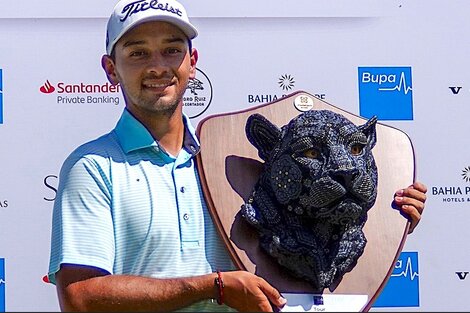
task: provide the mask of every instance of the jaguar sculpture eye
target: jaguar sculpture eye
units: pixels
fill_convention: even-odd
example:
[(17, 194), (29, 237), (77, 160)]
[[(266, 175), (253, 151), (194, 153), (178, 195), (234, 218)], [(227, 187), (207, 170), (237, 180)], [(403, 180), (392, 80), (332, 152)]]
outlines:
[(315, 289), (320, 291), (329, 287), (354, 267), (358, 259), (362, 255), (367, 241), (362, 229), (367, 220), (367, 212), (374, 205), (377, 194), (378, 173), (372, 151), (376, 141), (376, 117), (371, 118), (362, 125), (357, 126), (342, 115), (328, 110), (311, 110), (295, 117), (286, 125), (279, 128), (260, 114), (253, 114), (248, 118), (245, 131), (248, 139), (257, 149), (259, 156), (264, 162), (263, 169), (248, 201), (241, 206), (241, 213), (247, 222), (257, 229), (260, 236), (260, 245), (268, 254), (295, 276), (310, 282)]

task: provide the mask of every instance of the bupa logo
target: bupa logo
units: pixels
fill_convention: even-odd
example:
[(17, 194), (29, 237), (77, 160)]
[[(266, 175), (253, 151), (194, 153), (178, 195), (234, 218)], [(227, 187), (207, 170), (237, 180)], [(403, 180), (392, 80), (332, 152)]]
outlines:
[(419, 307), (419, 282), (418, 259), (418, 252), (402, 252), (399, 257), (396, 263), (391, 276), (387, 284), (373, 305), (373, 307)]
[(0, 69), (0, 124), (3, 124), (3, 84), (2, 73), (2, 69)]
[(381, 120), (413, 120), (413, 109), (412, 86), (411, 67), (358, 67), (359, 91), (360, 115), (366, 118), (369, 118), (375, 115)]
[(5, 262), (3, 258), (0, 258), (0, 312), (5, 312)]

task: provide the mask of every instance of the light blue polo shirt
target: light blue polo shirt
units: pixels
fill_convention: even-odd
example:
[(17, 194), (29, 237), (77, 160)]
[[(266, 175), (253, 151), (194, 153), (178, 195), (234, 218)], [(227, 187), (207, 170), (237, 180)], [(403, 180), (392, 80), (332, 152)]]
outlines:
[[(49, 270), (49, 280), (55, 284), (55, 274), (63, 263), (69, 263), (97, 267), (113, 274), (129, 274), (162, 278), (170, 278), (201, 275), (220, 270), (234, 269), (231, 259), (216, 230), (204, 201), (194, 157), (199, 152), (199, 144), (188, 118), (184, 115), (185, 131), (183, 148), (177, 157), (172, 157), (163, 150), (143, 125), (125, 109), (115, 128), (109, 133), (79, 147), (65, 160), (60, 173), (58, 190), (53, 212), (51, 251)], [(202, 311), (213, 309), (219, 311), (224, 307), (204, 301), (187, 308)]]

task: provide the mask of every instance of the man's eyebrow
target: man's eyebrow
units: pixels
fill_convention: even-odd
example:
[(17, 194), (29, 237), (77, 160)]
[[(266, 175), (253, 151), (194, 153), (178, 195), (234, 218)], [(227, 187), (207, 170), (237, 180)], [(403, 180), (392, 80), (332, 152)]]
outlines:
[(128, 41), (124, 43), (123, 47), (127, 47), (131, 46), (144, 44), (146, 42), (143, 40), (139, 40), (131, 41), (133, 40), (129, 41)]
[(164, 41), (168, 43), (172, 43), (179, 42), (184, 43), (187, 41), (185, 40), (184, 39), (179, 37), (174, 37), (176, 38), (169, 38)]
[[(144, 40), (129, 40), (123, 44), (123, 47), (127, 47), (132, 46), (145, 44), (147, 42)], [(175, 38), (169, 38), (164, 40), (165, 43), (184, 43), (186, 42), (185, 39), (177, 37), (173, 37)]]

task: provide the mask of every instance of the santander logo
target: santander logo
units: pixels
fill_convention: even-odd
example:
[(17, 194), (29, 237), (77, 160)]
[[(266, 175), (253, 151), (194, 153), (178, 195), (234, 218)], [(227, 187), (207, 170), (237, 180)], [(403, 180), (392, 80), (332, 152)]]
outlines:
[(63, 82), (58, 82), (55, 86), (50, 83), (48, 79), (39, 89), (42, 93), (46, 94), (50, 94), (57, 90), (57, 94), (66, 94), (79, 93), (83, 94), (100, 93), (120, 93), (120, 84), (113, 85), (106, 81), (104, 84), (89, 84), (81, 82), (75, 84), (71, 84)]
[(55, 91), (55, 87), (51, 85), (51, 83), (47, 80), (45, 84), (40, 87), (40, 91), (47, 94), (51, 93)]

